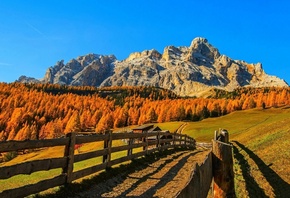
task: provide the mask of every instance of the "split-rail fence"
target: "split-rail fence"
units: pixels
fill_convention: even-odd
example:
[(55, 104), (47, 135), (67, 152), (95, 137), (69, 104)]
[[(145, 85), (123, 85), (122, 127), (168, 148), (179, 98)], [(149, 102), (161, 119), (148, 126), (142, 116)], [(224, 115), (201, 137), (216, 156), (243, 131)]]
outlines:
[[(202, 164), (196, 164), (194, 169), (191, 173), (190, 179), (185, 187), (181, 190), (177, 196), (179, 198), (204, 198), (208, 197), (209, 190), (212, 189), (212, 197), (217, 198), (235, 198), (234, 180), (233, 163), (232, 146), (229, 142), (229, 135), (227, 130), (221, 129), (219, 131), (215, 131), (214, 139), (213, 139), (211, 144), (212, 150), (211, 150)], [(209, 147), (211, 145), (207, 143), (197, 143), (197, 146), (205, 147)]]
[[(68, 184), (76, 180), (95, 173), (99, 171), (104, 170), (113, 166), (151, 153), (160, 151), (171, 148), (184, 148), (195, 149), (196, 143), (194, 139), (188, 136), (183, 134), (163, 132), (137, 133), (110, 133), (102, 134), (86, 135), (78, 133), (68, 133), (65, 138), (40, 140), (12, 141), (0, 142), (0, 153), (6, 152), (21, 151), (28, 149), (37, 149), (46, 147), (65, 146), (63, 157), (57, 157), (53, 158), (29, 161), (9, 166), (4, 166), (0, 167), (0, 180), (4, 180), (20, 174), (26, 174), (28, 175), (35, 172), (61, 168), (62, 172), (57, 176), (50, 179), (46, 179), (34, 184), (30, 184), (12, 189), (6, 189), (0, 193), (0, 197), (23, 197), (43, 191), (51, 188)], [(75, 153), (76, 146), (92, 142), (104, 142), (104, 146), (101, 150), (97, 150), (84, 153)], [(103, 162), (81, 170), (74, 171), (74, 163), (97, 157), (103, 157)], [(123, 155), (116, 159), (111, 159), (112, 153), (113, 153), (122, 151), (127, 151), (127, 155)], [(126, 140), (127, 144), (119, 146), (113, 146), (111, 142), (115, 140)], [(139, 148), (138, 152), (133, 152), (133, 149), (136, 149)]]

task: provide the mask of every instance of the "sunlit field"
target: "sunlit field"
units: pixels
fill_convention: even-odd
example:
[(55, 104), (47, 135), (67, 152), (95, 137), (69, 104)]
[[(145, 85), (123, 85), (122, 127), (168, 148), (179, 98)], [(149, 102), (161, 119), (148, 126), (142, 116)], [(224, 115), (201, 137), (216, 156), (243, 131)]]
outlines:
[(238, 197), (287, 197), (290, 193), (290, 120), (290, 110), (287, 106), (283, 108), (273, 108), (264, 110), (260, 109), (256, 109), (243, 111), (238, 111), (222, 117), (216, 118), (211, 118), (198, 122), (190, 122), (183, 132), (193, 137), (198, 141), (205, 142), (211, 142), (214, 135), (214, 131), (220, 128), (227, 129), (230, 135), (230, 140), (233, 144), (235, 180), (236, 190)]
[[(217, 118), (210, 118), (197, 122), (170, 122), (154, 124), (163, 130), (176, 131), (181, 125), (186, 124), (182, 133), (187, 134), (194, 138), (199, 142), (211, 142), (214, 135), (214, 131), (222, 128), (228, 130), (230, 136), (230, 140), (233, 145), (235, 180), (236, 192), (238, 197), (287, 197), (290, 192), (290, 132), (290, 108), (286, 107), (281, 108), (257, 109), (239, 111)], [(12, 188), (37, 182), (44, 178), (50, 178), (59, 174), (62, 169), (38, 172), (30, 175), (19, 175), (6, 180), (0, 180), (0, 191), (8, 188)], [(39, 150), (23, 155), (19, 155), (11, 161), (5, 163), (5, 165), (10, 165), (23, 162), (28, 160), (32, 160), (63, 156), (64, 147), (53, 147), (46, 149)], [(102, 158), (100, 157), (80, 162), (74, 164), (74, 170), (76, 171), (102, 162)], [(103, 148), (103, 142), (85, 144), (80, 148), (80, 152), (86, 152)], [(113, 153), (112, 159), (125, 156), (126, 152)], [(124, 145), (123, 140), (113, 141), (113, 146)], [(122, 132), (135, 126), (124, 129), (118, 129), (113, 132)], [(137, 152), (140, 150), (135, 150), (132, 152)]]

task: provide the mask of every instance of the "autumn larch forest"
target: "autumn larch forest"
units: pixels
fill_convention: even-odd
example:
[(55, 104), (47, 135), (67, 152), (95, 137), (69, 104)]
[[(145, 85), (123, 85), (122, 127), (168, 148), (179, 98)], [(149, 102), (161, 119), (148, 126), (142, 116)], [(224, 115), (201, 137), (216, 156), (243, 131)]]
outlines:
[(102, 133), (109, 129), (134, 125), (140, 125), (144, 123), (178, 121), (198, 121), (210, 117), (216, 117), (225, 115), (234, 111), (256, 108), (264, 108), (277, 107), (290, 104), (290, 88), (243, 88), (237, 89), (232, 92), (228, 92), (215, 89), (214, 94), (211, 98), (185, 98), (179, 97), (171, 91), (159, 88), (151, 87), (109, 87), (105, 88), (83, 87), (74, 87), (62, 85), (42, 84), (0, 83), (0, 141), (15, 140), (40, 139), (48, 139), (61, 137), (70, 132), (91, 131)]

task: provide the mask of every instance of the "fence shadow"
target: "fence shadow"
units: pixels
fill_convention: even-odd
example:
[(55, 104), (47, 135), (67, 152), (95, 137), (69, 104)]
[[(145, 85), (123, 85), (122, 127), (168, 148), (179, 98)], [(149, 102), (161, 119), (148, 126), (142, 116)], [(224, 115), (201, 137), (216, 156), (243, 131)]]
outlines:
[(154, 195), (157, 191), (157, 190), (162, 188), (163, 187), (169, 182), (173, 180), (174, 178), (178, 173), (181, 168), (182, 170), (182, 168), (187, 161), (190, 156), (195, 155), (198, 153), (193, 153), (195, 154), (190, 154), (185, 156), (180, 159), (176, 165), (172, 166), (162, 178), (160, 178), (158, 183), (154, 186), (153, 186), (141, 195), (139, 196), (146, 197), (154, 197)]
[(234, 143), (247, 153), (252, 160), (256, 163), (259, 169), (268, 182), (272, 187), (277, 198), (278, 197), (289, 197), (290, 193), (290, 184), (289, 184), (283, 180), (280, 176), (267, 165), (265, 164), (263, 160), (252, 151), (248, 148), (239, 142), (237, 141), (233, 141)]
[[(169, 163), (180, 157), (183, 154), (181, 153), (177, 155), (176, 155), (170, 159), (165, 160), (164, 163), (159, 166), (152, 172), (146, 175), (141, 178), (137, 177), (136, 178), (129, 175), (132, 173), (132, 172), (125, 175), (125, 178), (130, 178), (137, 179), (139, 180), (127, 189), (122, 192), (118, 197), (128, 197), (128, 195), (127, 194), (131, 192), (135, 189), (141, 184), (152, 177), (154, 175), (160, 171)], [(160, 188), (160, 182), (159, 183), (156, 187), (155, 185), (154, 188), (149, 190), (148, 191), (152, 193), (154, 190), (154, 192)], [(166, 179), (166, 181), (163, 179), (162, 178), (159, 180), (161, 181), (166, 183), (172, 179), (172, 177), (170, 180)], [(144, 192), (146, 193), (146, 197), (152, 197), (154, 194), (155, 193), (151, 194), (153, 195), (147, 196), (148, 192)], [(125, 180), (121, 180), (118, 184), (115, 185), (117, 186), (123, 182)], [(182, 159), (182, 160), (186, 160), (189, 156), (186, 156), (188, 157)], [(107, 190), (107, 193), (109, 193), (113, 188), (111, 190)], [(141, 197), (145, 197), (144, 195), (140, 195)], [(149, 166), (150, 166), (150, 164), (146, 164)], [(147, 166), (142, 168), (147, 168)], [(166, 176), (162, 177), (164, 178)]]
[[(153, 171), (147, 174), (140, 178), (141, 177), (134, 177), (130, 176), (130, 173), (126, 174), (124, 180), (123, 180), (118, 183), (116, 183), (115, 187), (124, 182), (123, 181), (127, 178), (134, 179), (138, 180), (136, 182), (122, 192), (120, 192), (118, 196), (114, 195), (114, 197), (136, 197), (129, 195), (129, 194), (140, 187), (141, 185), (145, 185), (146, 187), (146, 181), (150, 180), (151, 179), (155, 180), (157, 183), (153, 186), (147, 189), (141, 194), (137, 197), (153, 197), (157, 190), (161, 188), (166, 185), (169, 181), (173, 180), (174, 178), (190, 156), (195, 155), (201, 151), (193, 153), (189, 153), (184, 156), (181, 156), (185, 154), (184, 153), (180, 153), (176, 155), (169, 159), (167, 159), (161, 164)], [(177, 160), (178, 158), (178, 160), (177, 164), (176, 164), (166, 171), (166, 173), (161, 177), (163, 178), (152, 178), (155, 174), (159, 172), (163, 169), (166, 169), (166, 166), (173, 161)], [(109, 187), (111, 188), (106, 190), (108, 191), (102, 193), (105, 197), (109, 197), (113, 196), (110, 193), (114, 187)], [(143, 166), (144, 169), (151, 165), (152, 164), (147, 164), (147, 166)]]
[[(137, 171), (141, 171), (151, 165), (150, 164), (175, 153), (178, 151), (187, 151), (186, 149), (181, 148), (173, 150), (175, 149), (166, 150), (160, 153), (153, 153), (138, 159), (133, 159), (131, 163), (122, 165), (118, 167), (110, 168), (103, 172), (102, 172), (95, 176), (84, 180), (80, 183), (74, 183), (66, 185), (62, 187), (56, 192), (50, 194), (50, 193), (42, 195), (38, 194), (37, 197), (42, 198), (54, 198), (71, 197), (75, 197), (76, 195), (84, 193), (84, 194), (80, 197), (84, 197), (88, 196), (85, 193), (88, 190), (94, 188), (96, 198), (97, 197), (102, 197), (102, 194), (105, 194), (111, 192), (113, 188), (117, 187), (120, 184), (131, 174)], [(180, 157), (183, 153), (180, 153), (167, 160), (166, 159), (165, 163), (159, 166), (156, 171), (153, 172), (140, 179), (133, 185), (128, 189), (121, 193), (116, 197), (124, 197), (128, 193), (134, 189), (139, 184), (143, 182), (151, 176), (162, 169), (166, 164)], [(111, 184), (105, 187), (102, 185), (98, 186), (105, 181), (111, 180), (109, 179), (113, 179), (112, 180)], [(120, 178), (117, 180), (113, 178)]]
[(237, 160), (242, 171), (242, 175), (245, 180), (247, 192), (249, 193), (249, 197), (257, 197), (255, 196), (262, 197), (266, 197), (266, 195), (262, 188), (261, 188), (249, 172), (250, 166), (247, 161), (241, 153), (240, 153), (238, 148), (234, 145), (233, 146), (233, 150), (234, 158)]

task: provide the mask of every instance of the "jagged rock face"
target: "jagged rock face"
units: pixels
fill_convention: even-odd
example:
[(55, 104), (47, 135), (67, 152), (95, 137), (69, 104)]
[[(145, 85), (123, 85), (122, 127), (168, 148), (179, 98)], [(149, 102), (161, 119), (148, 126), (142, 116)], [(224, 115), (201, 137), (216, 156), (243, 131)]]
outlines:
[(233, 60), (226, 56), (219, 53), (218, 49), (214, 47), (204, 38), (195, 38), (189, 47), (179, 47), (169, 46), (165, 48), (162, 54), (155, 50), (148, 50), (133, 53), (126, 59), (122, 61), (118, 61), (114, 56), (104, 56), (93, 54), (82, 56), (72, 60), (65, 65), (63, 61), (57, 62), (55, 66), (48, 69), (42, 82), (72, 85), (109, 86), (120, 86), (124, 85), (131, 86), (138, 86), (142, 85), (162, 87), (173, 91), (182, 96), (198, 96), (205, 91), (214, 87), (230, 91), (237, 87), (250, 86), (256, 87), (275, 86), (283, 87), (288, 86), (286, 82), (274, 76), (270, 76), (265, 73), (260, 63), (254, 64), (250, 64), (243, 61)]
[(76, 59), (73, 59), (66, 64), (65, 65), (63, 60), (56, 63), (55, 67), (50, 67), (47, 71), (43, 80), (42, 81), (46, 83), (60, 84), (73, 85), (82, 85), (99, 86), (107, 77), (111, 75), (114, 67), (112, 64), (117, 59), (113, 56), (105, 56), (93, 54), (89, 54), (85, 56), (81, 56)]
[[(265, 74), (260, 63), (256, 64), (249, 64), (243, 61), (239, 61), (233, 60), (224, 55), (220, 55), (219, 51), (210, 44), (203, 38), (195, 38), (189, 47), (179, 47), (169, 46), (165, 48), (162, 56), (154, 50), (131, 54), (128, 59), (121, 62), (116, 62), (115, 67), (114, 74), (104, 81), (100, 86), (143, 85), (149, 85), (161, 87), (175, 91), (178, 94), (184, 96), (198, 96), (201, 91), (215, 87), (227, 90), (232, 90), (237, 87), (250, 86), (260, 87), (261, 86), (289, 86), (284, 81), (276, 77)], [(159, 55), (152, 57), (152, 52)]]
[(39, 83), (40, 81), (36, 79), (31, 77), (27, 77), (23, 75), (22, 76), (21, 75), (17, 81), (16, 79), (16, 82), (27, 83)]

